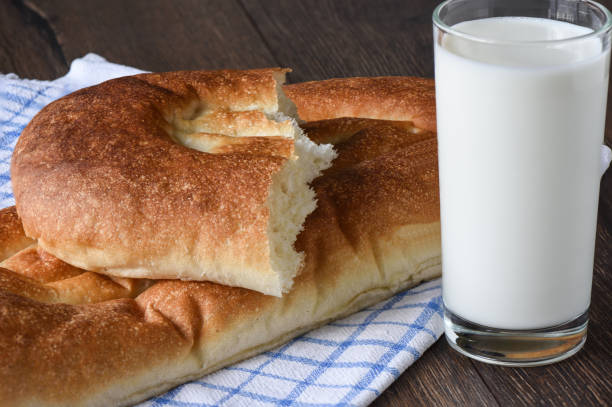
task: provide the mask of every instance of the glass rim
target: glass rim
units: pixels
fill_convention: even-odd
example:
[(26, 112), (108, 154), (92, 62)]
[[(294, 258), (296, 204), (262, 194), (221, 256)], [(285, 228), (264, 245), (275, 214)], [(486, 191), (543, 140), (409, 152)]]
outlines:
[[(468, 34), (453, 28), (442, 21), (439, 14), (443, 7), (457, 0), (445, 0), (435, 8), (432, 17), (433, 23), (439, 29), (449, 34), (471, 41), (485, 44), (498, 45), (525, 45), (529, 46), (534, 45), (555, 45), (573, 42), (601, 36), (612, 30), (612, 13), (606, 7), (601, 4), (591, 0), (580, 0), (584, 3), (586, 3), (600, 10), (605, 16), (605, 23), (599, 28), (589, 33), (577, 36), (567, 38), (550, 40), (525, 41), (515, 40), (511, 41), (507, 40), (494, 40), (481, 37), (476, 35)], [(558, 22), (563, 20), (554, 20)], [(519, 17), (527, 17), (525, 16), (516, 16)]]

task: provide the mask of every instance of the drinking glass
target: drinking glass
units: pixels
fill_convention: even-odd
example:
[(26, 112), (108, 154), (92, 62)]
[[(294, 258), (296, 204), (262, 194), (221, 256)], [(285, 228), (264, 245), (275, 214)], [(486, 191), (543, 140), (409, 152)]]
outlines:
[(573, 355), (583, 346), (586, 337), (593, 265), (600, 175), (599, 156), (604, 132), (610, 53), (611, 14), (607, 9), (592, 1), (562, 0), (449, 0), (439, 5), (433, 13), (442, 246), (443, 288), (446, 339), (454, 349), (477, 360), (504, 365), (525, 366), (552, 363)]

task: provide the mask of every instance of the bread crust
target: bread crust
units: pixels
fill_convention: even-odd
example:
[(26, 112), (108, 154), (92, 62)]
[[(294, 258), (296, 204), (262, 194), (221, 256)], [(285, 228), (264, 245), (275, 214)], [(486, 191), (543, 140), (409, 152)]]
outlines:
[(423, 130), (436, 132), (435, 99), (434, 79), (414, 77), (388, 76), (390, 77), (367, 77), (339, 78), (284, 86), (285, 93), (297, 104), (300, 118), (306, 121), (315, 121), (343, 117), (364, 118), (413, 122), (415, 126)]
[[(278, 273), (271, 266), (268, 227), (271, 214), (267, 202), (274, 177), (293, 153), (293, 139), (286, 136), (294, 130), (290, 121), (276, 121), (268, 118), (279, 110), (277, 78), (287, 71), (282, 69), (246, 71), (204, 71), (146, 74), (120, 78), (75, 92), (48, 105), (27, 125), (15, 147), (11, 168), (16, 204), (27, 236), (37, 239), (40, 248), (79, 268), (123, 277), (171, 278), (214, 281), (229, 285), (246, 287), (274, 295), (281, 295)], [(185, 132), (216, 146), (207, 151), (199, 151), (176, 142)], [(232, 137), (244, 133), (249, 137)]]
[[(164, 391), (174, 386), (275, 346), (313, 328), (382, 300), (399, 291), (440, 274), (440, 245), (436, 145), (435, 134), (414, 128), (411, 115), (401, 122), (355, 119), (334, 119), (304, 124), (305, 130), (320, 142), (336, 140), (338, 155), (332, 166), (313, 182), (318, 202), (317, 208), (308, 218), (295, 246), (305, 253), (305, 265), (289, 293), (281, 298), (267, 296), (254, 291), (212, 283), (163, 280), (154, 282), (142, 292), (120, 293), (113, 299), (92, 304), (59, 304), (37, 297), (36, 287), (46, 289), (50, 280), (21, 269), (31, 268), (21, 252), (2, 263), (14, 265), (12, 270), (0, 273), (0, 305), (0, 354), (10, 356), (0, 367), (0, 405), (58, 405), (89, 406), (128, 405)], [(25, 274), (35, 289), (18, 284)], [(49, 275), (57, 272), (50, 270), (41, 274)], [(70, 281), (61, 278), (54, 283)]]
[(0, 261), (35, 243), (35, 240), (29, 238), (25, 235), (21, 221), (14, 206), (0, 210)]

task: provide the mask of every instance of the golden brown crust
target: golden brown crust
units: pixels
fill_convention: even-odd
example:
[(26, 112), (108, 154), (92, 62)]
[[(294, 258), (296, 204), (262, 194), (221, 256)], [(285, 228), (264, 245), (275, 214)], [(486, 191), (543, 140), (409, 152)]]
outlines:
[[(279, 299), (248, 290), (205, 282), (159, 280), (133, 299), (125, 298), (88, 305), (44, 304), (44, 284), (21, 276), (17, 266), (14, 272), (0, 269), (0, 354), (11, 354), (5, 363), (0, 365), (0, 405), (124, 405), (142, 400), (180, 383), (269, 348), (302, 332), (381, 300), (405, 288), (440, 274), (440, 255), (435, 134), (413, 128), (412, 124), (373, 120), (338, 119), (304, 124), (305, 131), (322, 141), (336, 140), (339, 155), (331, 167), (313, 183), (318, 199), (317, 208), (308, 218), (295, 246), (306, 253), (304, 270), (296, 279), (291, 292)], [(27, 261), (17, 255), (6, 264), (25, 264), (24, 272), (33, 275)], [(38, 281), (55, 279), (38, 275)], [(53, 268), (40, 274), (54, 274)]]
[(304, 121), (315, 121), (334, 118), (347, 117), (365, 118), (402, 121), (412, 121), (417, 128), (436, 132), (435, 101), (435, 92), (433, 79), (413, 77), (377, 77), (371, 78), (357, 77), (355, 78), (341, 78), (315, 82), (309, 82), (284, 86), (285, 93), (298, 105), (298, 114)]
[(22, 223), (17, 213), (16, 208), (13, 206), (0, 210), (0, 261), (5, 259), (35, 242), (34, 240), (27, 237), (23, 229)]
[[(172, 324), (153, 310), (141, 310), (133, 300), (124, 299), (105, 302), (94, 305), (74, 306), (62, 304), (47, 304), (35, 301), (0, 290), (0, 353), (4, 359), (0, 366), (0, 404), (4, 406), (17, 405), (83, 405), (108, 386), (108, 381), (121, 377), (125, 380), (132, 375), (141, 375), (162, 362), (180, 359), (188, 352), (191, 339), (182, 337)], [(108, 405), (117, 401), (109, 397), (107, 404), (98, 399), (98, 405)]]
[(95, 303), (118, 298), (134, 298), (153, 283), (148, 280), (111, 277), (77, 268), (66, 263), (47, 253), (34, 243), (0, 263), (0, 289), (43, 302), (50, 303), (84, 304)]
[[(180, 72), (140, 75), (116, 79), (75, 92), (48, 105), (25, 128), (16, 146), (11, 167), (16, 205), (27, 235), (37, 239), (41, 247), (75, 266), (112, 275), (204, 279), (262, 290), (257, 284), (275, 276), (270, 265), (270, 252), (267, 230), (270, 213), (267, 202), (273, 177), (281, 168), (292, 151), (292, 140), (281, 137), (292, 128), (289, 121), (276, 122), (265, 117), (278, 111), (277, 78), (286, 70), (270, 69), (252, 71)], [(198, 151), (174, 142), (186, 132), (200, 131), (203, 126), (230, 136), (238, 128), (276, 138), (246, 137), (209, 152)]]
[(83, 273), (83, 270), (68, 264), (60, 260), (41, 249), (37, 244), (33, 244), (25, 249), (24, 249), (2, 262), (0, 265), (5, 268), (17, 272), (22, 275), (41, 283), (46, 283), (75, 277)]
[[(310, 218), (320, 216), (338, 221), (348, 239), (360, 237), (367, 240), (371, 236), (382, 235), (399, 225), (424, 224), (439, 221), (439, 207), (436, 153), (437, 149), (435, 134), (426, 132), (414, 134), (403, 127), (398, 127), (372, 120), (370, 127), (367, 120), (362, 120), (362, 125), (351, 137), (335, 145), (338, 156), (331, 167), (312, 183), (317, 192), (318, 208)], [(332, 120), (325, 123), (308, 123), (303, 126), (307, 133), (320, 126), (335, 126)], [(320, 223), (320, 230), (307, 236), (325, 234), (327, 220)], [(296, 244), (299, 251), (304, 237), (302, 234)], [(309, 217), (308, 230), (312, 232), (313, 224)], [(328, 210), (327, 205), (334, 207)]]
[(413, 122), (407, 121), (397, 121), (347, 117), (341, 120), (335, 119), (328, 119), (303, 123), (301, 126), (307, 133), (309, 138), (318, 143), (330, 143), (336, 145), (351, 138), (360, 131), (368, 128), (379, 127), (387, 127), (391, 126), (408, 134), (422, 135), (428, 138), (432, 133), (414, 126)]
[[(271, 297), (249, 290), (204, 282), (158, 281), (133, 300), (125, 299), (88, 306), (44, 305), (39, 302), (26, 301), (23, 296), (45, 302), (55, 302), (41, 284), (35, 284), (12, 273), (3, 284), (1, 277), (11, 272), (0, 273), (0, 327), (9, 327), (0, 337), (0, 351), (9, 350), (14, 354), (0, 375), (17, 375), (25, 380), (9, 380), (6, 387), (0, 383), (0, 403), (37, 400), (42, 404), (101, 405), (128, 404), (158, 393), (187, 379), (221, 367), (230, 362), (269, 348), (306, 330), (380, 300), (402, 289), (439, 274), (439, 226), (437, 212), (434, 135), (413, 134), (402, 128), (373, 122), (336, 146), (340, 154), (335, 165), (314, 183), (319, 206), (309, 217), (296, 245), (306, 253), (305, 269), (297, 278), (291, 292), (282, 298)], [(325, 132), (323, 124), (315, 122), (304, 127)], [(37, 349), (43, 360), (31, 359), (29, 349)], [(30, 341), (27, 345), (17, 342), (21, 334)], [(89, 289), (98, 293), (104, 291), (90, 284)], [(55, 296), (66, 292), (60, 287), (56, 287)], [(375, 147), (379, 143), (387, 144), (394, 148)], [(14, 312), (22, 322), (14, 325)], [(77, 334), (78, 342), (67, 338)], [(143, 341), (137, 343), (135, 330)], [(106, 342), (113, 342), (109, 350), (105, 348)], [(22, 297), (9, 296), (17, 291)], [(69, 278), (55, 283), (69, 283)], [(331, 128), (341, 123), (329, 123)], [(95, 368), (96, 378), (90, 378)]]

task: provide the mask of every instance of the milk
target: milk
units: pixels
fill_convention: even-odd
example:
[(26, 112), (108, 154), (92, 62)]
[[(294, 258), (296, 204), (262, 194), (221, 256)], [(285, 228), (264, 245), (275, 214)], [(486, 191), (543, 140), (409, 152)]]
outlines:
[(458, 31), (498, 41), (509, 41), (504, 47), (479, 44), (448, 36), (435, 46), (435, 70), (438, 127), (444, 300), (448, 309), (464, 319), (491, 327), (509, 329), (530, 329), (548, 327), (567, 322), (586, 311), (590, 300), (599, 185), (599, 152), (603, 137), (610, 50), (602, 51), (600, 42), (592, 38), (546, 46), (536, 43), (519, 46), (510, 41), (536, 41), (562, 39), (588, 34), (592, 30), (567, 23), (537, 18), (504, 17), (462, 22), (452, 27)]

